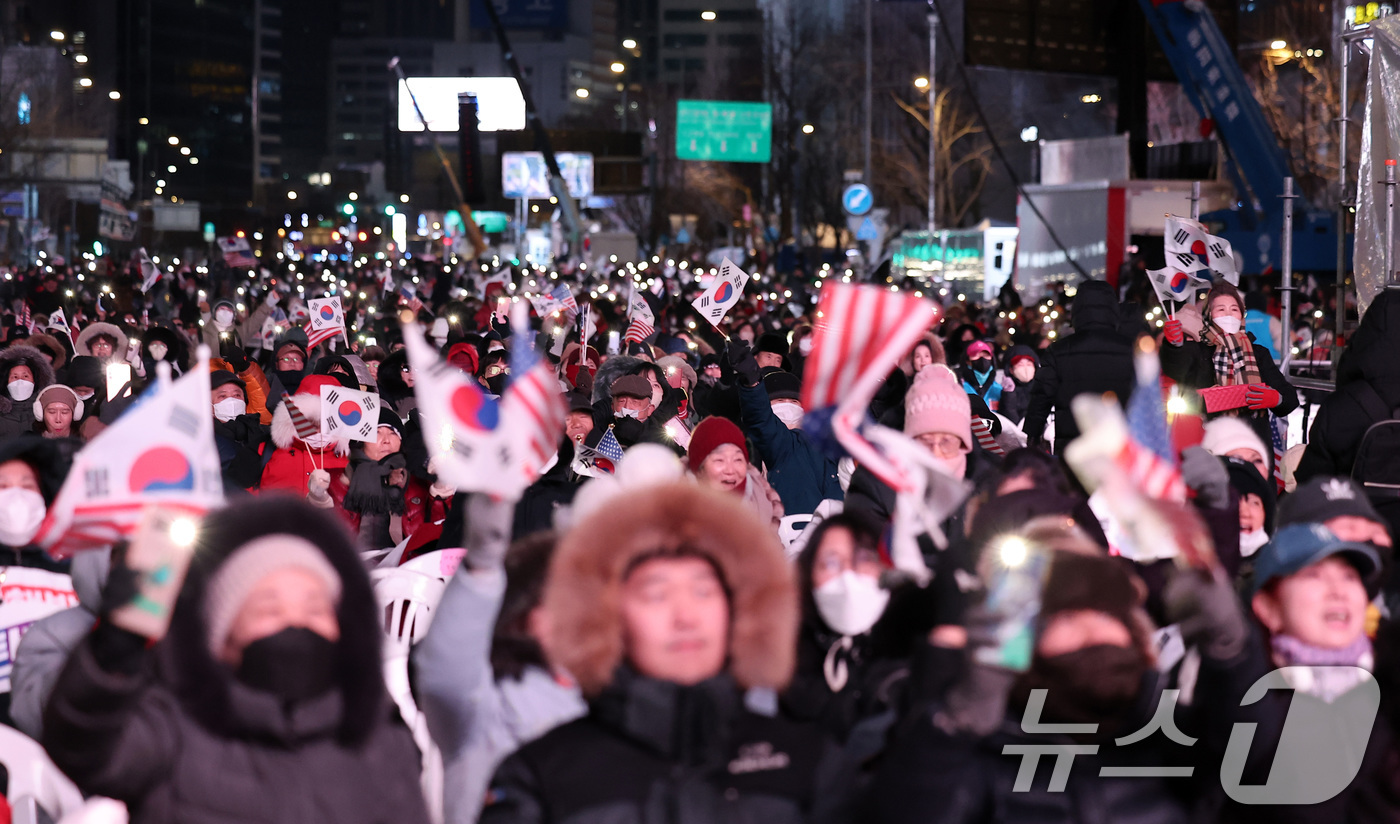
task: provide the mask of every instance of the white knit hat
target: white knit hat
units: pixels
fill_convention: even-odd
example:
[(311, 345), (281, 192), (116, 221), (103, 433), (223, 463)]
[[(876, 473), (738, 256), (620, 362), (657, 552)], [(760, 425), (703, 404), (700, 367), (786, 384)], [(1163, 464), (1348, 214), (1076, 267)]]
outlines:
[(208, 649), (217, 658), (224, 645), (232, 625), (249, 594), (263, 578), (275, 571), (289, 567), (295, 567), (308, 571), (324, 582), (334, 602), (339, 603), (342, 585), (339, 575), (321, 550), (307, 540), (287, 534), (271, 534), (260, 537), (241, 546), (229, 555), (210, 578), (206, 588), (204, 607)]
[(1204, 435), (1201, 445), (1207, 452), (1218, 457), (1224, 456), (1237, 449), (1250, 449), (1258, 453), (1267, 463), (1271, 463), (1272, 452), (1248, 424), (1237, 417), (1220, 417), (1207, 422), (1204, 427)]

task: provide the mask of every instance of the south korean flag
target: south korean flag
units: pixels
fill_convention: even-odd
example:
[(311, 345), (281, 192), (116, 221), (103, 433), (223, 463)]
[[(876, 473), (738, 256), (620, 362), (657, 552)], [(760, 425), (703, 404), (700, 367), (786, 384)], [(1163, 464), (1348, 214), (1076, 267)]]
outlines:
[(337, 386), (321, 386), (320, 433), (344, 440), (373, 441), (377, 439), (380, 402), (377, 394), (357, 391)]
[(707, 321), (717, 328), (730, 308), (739, 302), (750, 276), (726, 257), (718, 274), (704, 293), (692, 303), (695, 308)]

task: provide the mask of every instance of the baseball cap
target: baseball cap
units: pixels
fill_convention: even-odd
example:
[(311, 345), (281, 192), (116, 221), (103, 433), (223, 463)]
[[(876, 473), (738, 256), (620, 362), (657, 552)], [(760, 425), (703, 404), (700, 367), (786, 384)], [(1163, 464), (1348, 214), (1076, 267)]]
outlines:
[(978, 340), (969, 344), (966, 351), (968, 359), (984, 354), (990, 357), (992, 354), (992, 347), (985, 341)]
[(1278, 516), (1280, 525), (1314, 522), (1324, 522), (1336, 517), (1355, 516), (1383, 525), (1387, 522), (1379, 515), (1369, 500), (1365, 490), (1352, 479), (1341, 477), (1317, 477), (1297, 487), (1295, 491), (1283, 499), (1279, 507)]
[(1368, 595), (1374, 597), (1379, 586), (1381, 563), (1376, 550), (1367, 544), (1343, 541), (1324, 525), (1316, 523), (1286, 525), (1258, 552), (1255, 562), (1251, 594), (1260, 590), (1274, 580), (1287, 577), (1331, 556), (1346, 554), (1345, 559), (1356, 567), (1366, 586)]

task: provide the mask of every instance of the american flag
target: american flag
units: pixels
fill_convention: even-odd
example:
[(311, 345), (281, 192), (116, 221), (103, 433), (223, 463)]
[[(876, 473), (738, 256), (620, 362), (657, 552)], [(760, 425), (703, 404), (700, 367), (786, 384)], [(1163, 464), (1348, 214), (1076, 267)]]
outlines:
[(501, 401), (502, 417), (512, 429), (517, 442), (526, 446), (522, 468), (527, 485), (538, 479), (544, 466), (557, 451), (564, 432), (567, 409), (559, 384), (550, 365), (543, 360), (534, 349), (534, 333), (529, 324), (528, 310), (524, 303), (512, 303), (511, 325), (513, 330), (511, 353), (511, 380)]
[(1287, 432), (1287, 421), (1271, 414), (1269, 416), (1273, 455), (1273, 477), (1275, 481), (1278, 493), (1282, 493), (1285, 488), (1285, 481), (1283, 475), (1283, 461), (1286, 450)]
[(326, 328), (319, 330), (312, 329), (312, 324), (309, 320), (303, 327), (308, 339), (308, 350), (313, 349), (325, 341), (340, 336), (343, 330), (335, 328)]
[(907, 293), (890, 291), (878, 287), (828, 283), (816, 311), (813, 348), (807, 358), (803, 383), (803, 406), (811, 415), (813, 427), (828, 419), (835, 438), (859, 462), (897, 491), (908, 489), (912, 480), (859, 432), (870, 400), (892, 368), (937, 317), (940, 310), (931, 302)]
[(623, 457), (624, 451), (614, 433), (613, 428), (610, 426), (601, 438), (595, 448), (598, 453), (613, 463), (614, 467)]
[[(311, 317), (303, 328), (308, 338), (308, 349), (313, 349), (321, 343), (335, 337), (345, 335), (345, 320), (339, 297), (313, 298), (307, 301)], [(348, 336), (345, 337), (348, 345)]]
[(32, 334), (33, 328), (33, 321), (30, 307), (26, 301), (21, 301), (19, 313), (17, 317), (17, 324), (28, 332)]
[(226, 265), (233, 268), (248, 268), (256, 266), (257, 262), (245, 238), (235, 237), (222, 237), (217, 239), (217, 243), (222, 253)]
[(640, 343), (655, 332), (654, 325), (655, 319), (653, 311), (641, 292), (634, 290), (628, 304), (629, 326), (624, 337), (625, 341)]
[(1136, 356), (1137, 384), (1130, 398), (1126, 413), (1128, 437), (1116, 461), (1148, 497), (1178, 501), (1186, 500), (1186, 491), (1171, 444), (1160, 381), (1160, 368), (1155, 350), (1147, 351), (1140, 349)]
[(320, 431), (318, 424), (306, 417), (296, 405), (289, 394), (285, 390), (282, 394), (282, 401), (288, 411), (298, 438), (304, 441), (317, 435)]
[(990, 425), (986, 420), (974, 415), (971, 420), (972, 426), (972, 431), (980, 446), (986, 451), (1002, 457), (1006, 454), (1004, 449), (995, 439), (992, 433)]
[(572, 292), (566, 284), (559, 284), (550, 294), (552, 298), (558, 302), (566, 313), (578, 311), (578, 306)]
[(412, 311), (415, 315), (423, 308), (423, 303), (409, 284), (405, 284), (399, 289), (400, 305), (405, 306)]

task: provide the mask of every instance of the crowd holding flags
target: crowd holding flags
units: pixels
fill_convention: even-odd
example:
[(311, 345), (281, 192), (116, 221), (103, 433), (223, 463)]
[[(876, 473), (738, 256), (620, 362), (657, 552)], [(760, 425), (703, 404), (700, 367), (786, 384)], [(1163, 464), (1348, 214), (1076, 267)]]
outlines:
[(257, 261), (245, 237), (232, 236), (215, 238), (226, 265), (232, 268), (249, 268), (257, 266)]
[(308, 339), (308, 347), (313, 347), (338, 336), (348, 345), (344, 314), (339, 297), (311, 298), (307, 302), (310, 312), (310, 316), (305, 328)]

